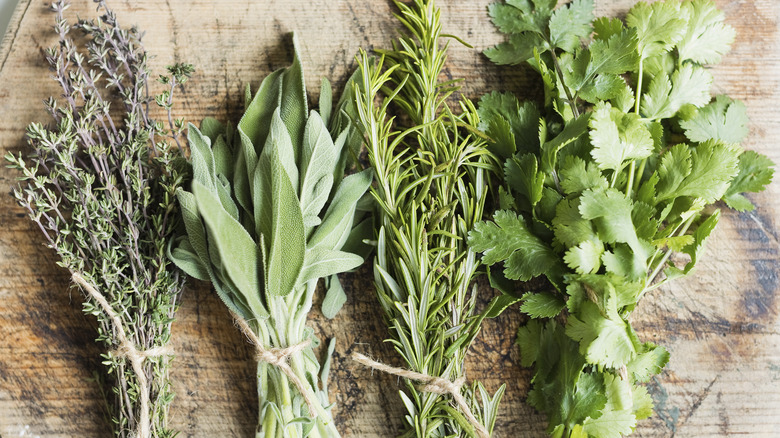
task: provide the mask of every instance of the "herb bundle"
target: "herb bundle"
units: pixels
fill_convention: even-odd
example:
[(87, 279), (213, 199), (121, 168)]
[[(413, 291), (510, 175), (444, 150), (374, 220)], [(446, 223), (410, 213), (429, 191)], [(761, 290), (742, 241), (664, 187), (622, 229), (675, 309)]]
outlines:
[(481, 127), (493, 140), (490, 147), (505, 160), (505, 187), (499, 191), (500, 209), (490, 221), (477, 224), (468, 241), (487, 266), (503, 262), (503, 270), (493, 270), (493, 284), (511, 293), (511, 280), (527, 280), (543, 274), (553, 286), (552, 290), (525, 294), (521, 309), (533, 319), (517, 333), (524, 367), (536, 365), (528, 403), (549, 416), (548, 432), (557, 437), (618, 437), (632, 433), (637, 421), (652, 415), (652, 400), (641, 384), (662, 370), (670, 356), (663, 347), (641, 341), (628, 320), (642, 296), (669, 281), (691, 273), (720, 217), (712, 204), (719, 200), (740, 211), (754, 208), (741, 193), (762, 191), (773, 175), (769, 158), (739, 148), (748, 131), (744, 105), (725, 96), (711, 97), (712, 76), (703, 65), (720, 62), (734, 38), (734, 30), (723, 22), (723, 14), (708, 0), (637, 3), (625, 19), (594, 18), (591, 0), (577, 0), (556, 9), (556, 0), (532, 0), (492, 4), (490, 12), (495, 23), (510, 39), (485, 53), (498, 64), (528, 63), (541, 75), (545, 94), (542, 109), (503, 93), (488, 94), (480, 102)]
[[(477, 288), (473, 281), (480, 265), (475, 253), (466, 247), (467, 232), (482, 218), (487, 189), (487, 173), (498, 169), (497, 163), (476, 131), (477, 115), (471, 102), (464, 98), (457, 99), (462, 114), (456, 115), (445, 102), (457, 90), (456, 81), (439, 81), (446, 60), (447, 44), (441, 47), (440, 11), (432, 1), (417, 0), (409, 5), (395, 2), (401, 13), (396, 15), (409, 33), (395, 42), (392, 50), (378, 51), (381, 59), (373, 60), (364, 52), (358, 57), (363, 88), (356, 89), (358, 123), (362, 127), (376, 183), (371, 192), (378, 205), (377, 253), (374, 260), (374, 280), (378, 297), (390, 330), (390, 341), (408, 366), (408, 370), (391, 368), (357, 356), (362, 363), (406, 378), (408, 392), (401, 391), (400, 395), (408, 412), (405, 436), (429, 437), (486, 436), (492, 431), (504, 386), (492, 398), (479, 382), (464, 387), (466, 354), (485, 317), (496, 313), (496, 306), (491, 306), (481, 314), (476, 311)], [(386, 96), (375, 106), (375, 96), (381, 92)], [(390, 115), (392, 107), (400, 113), (398, 120)], [(417, 388), (413, 381), (422, 382), (424, 386)]]
[[(58, 0), (52, 4), (60, 45), (46, 51), (46, 60), (62, 89), (64, 104), (50, 97), (45, 105), (55, 124), (48, 126), (33, 122), (26, 132), (33, 151), (27, 158), (10, 154), (5, 158), (24, 175), (14, 194), (61, 260), (57, 263), (71, 272), (73, 281), (85, 292), (84, 312), (98, 318), (98, 341), (110, 349), (102, 358), (114, 387), (107, 396), (113, 401), (111, 416), (115, 437), (172, 437), (176, 433), (168, 427), (168, 408), (173, 397), (169, 375), (171, 356), (168, 346), (171, 326), (184, 279), (166, 257), (166, 248), (175, 228), (177, 211), (173, 194), (182, 179), (180, 160), (182, 121), (172, 118), (173, 90), (188, 79), (193, 70), (191, 65), (176, 65), (168, 68), (170, 75), (160, 77), (167, 89), (155, 98), (168, 115), (168, 125), (152, 120), (150, 106), (156, 100), (149, 97), (149, 70), (138, 30), (121, 28), (114, 13), (100, 0), (94, 0), (105, 13), (97, 20), (80, 20), (72, 27), (63, 16), (69, 2)], [(86, 39), (83, 47), (77, 46), (71, 35), (74, 28)]]
[(319, 111), (309, 112), (302, 68), (296, 47), (293, 65), (268, 75), (252, 99), (247, 88), (247, 108), (236, 129), (205, 118), (200, 130), (190, 125), (188, 132), (194, 178), (190, 192), (180, 188), (177, 192), (186, 230), (169, 255), (189, 276), (210, 281), (257, 349), (257, 376), (259, 407), (258, 437), (339, 437), (331, 416), (327, 390), (329, 359), (335, 345), (331, 340), (326, 361), (321, 366), (312, 349), (319, 343), (306, 322), (320, 278), (328, 277), (329, 289), (323, 303), (323, 313), (331, 317), (345, 301), (344, 293), (335, 274), (357, 268), (364, 260), (359, 254), (359, 232), (371, 222), (357, 222), (362, 214), (356, 207), (371, 183), (370, 170), (344, 177), (345, 167), (360, 142), (343, 111), (349, 100), (342, 99), (333, 115), (329, 82), (323, 81)]

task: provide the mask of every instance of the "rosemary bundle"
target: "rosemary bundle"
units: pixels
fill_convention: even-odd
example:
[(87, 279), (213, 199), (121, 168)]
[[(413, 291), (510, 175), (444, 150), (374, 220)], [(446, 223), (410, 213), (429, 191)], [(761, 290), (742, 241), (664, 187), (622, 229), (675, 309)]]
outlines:
[(357, 268), (363, 261), (354, 242), (361, 242), (359, 232), (371, 222), (355, 220), (363, 214), (356, 210), (371, 181), (370, 170), (344, 177), (345, 167), (360, 139), (349, 126), (342, 110), (349, 101), (343, 99), (332, 116), (330, 83), (323, 81), (319, 111), (309, 112), (302, 68), (296, 47), (293, 64), (266, 77), (252, 100), (247, 90), (247, 108), (236, 130), (213, 119), (204, 119), (200, 130), (190, 125), (188, 133), (194, 177), (191, 190), (177, 190), (186, 230), (169, 255), (185, 272), (199, 279), (211, 281), (243, 331), (256, 348), (259, 409), (257, 437), (339, 437), (331, 416), (327, 388), (329, 361), (335, 344), (331, 341), (325, 361), (322, 366), (312, 350), (319, 343), (306, 322), (320, 278), (327, 278), (328, 292), (323, 303), (323, 314), (333, 316), (346, 299), (335, 274)]
[[(115, 15), (102, 0), (94, 0), (105, 13), (97, 20), (80, 20), (72, 27), (63, 16), (69, 2), (60, 0), (52, 4), (60, 44), (46, 51), (46, 59), (63, 93), (61, 103), (50, 97), (44, 105), (55, 122), (49, 126), (33, 122), (26, 131), (33, 152), (26, 158), (10, 154), (5, 158), (24, 175), (14, 194), (60, 258), (59, 265), (71, 271), (72, 279), (86, 294), (83, 311), (98, 318), (98, 341), (109, 349), (102, 357), (112, 384), (109, 395), (115, 437), (172, 437), (176, 433), (168, 427), (168, 408), (173, 397), (169, 375), (171, 353), (168, 347), (171, 326), (184, 279), (166, 257), (166, 248), (175, 228), (177, 211), (174, 193), (183, 178), (180, 167), (182, 122), (171, 117), (173, 90), (188, 79), (193, 70), (191, 65), (176, 65), (168, 68), (170, 74), (159, 79), (167, 88), (155, 100), (167, 113), (168, 126), (151, 118), (150, 107), (155, 101), (149, 94), (147, 55), (141, 43), (139, 30), (121, 28)], [(75, 28), (85, 39), (83, 47), (77, 46), (71, 34)]]
[[(457, 90), (456, 81), (441, 82), (439, 78), (446, 61), (447, 44), (440, 46), (441, 31), (440, 11), (432, 1), (417, 0), (409, 5), (397, 2), (398, 18), (409, 33), (395, 42), (392, 50), (378, 51), (380, 59), (372, 61), (364, 51), (358, 57), (363, 86), (355, 92), (359, 124), (363, 131), (376, 183), (371, 192), (378, 205), (377, 253), (374, 260), (374, 280), (378, 297), (390, 330), (390, 341), (409, 369), (391, 368), (356, 354), (355, 359), (369, 366), (406, 378), (408, 392), (399, 392), (408, 413), (405, 437), (488, 436), (492, 431), (504, 386), (491, 397), (479, 381), (464, 387), (466, 354), (485, 317), (497, 314), (501, 309), (500, 302), (494, 302), (481, 314), (476, 309), (477, 288), (473, 281), (481, 264), (466, 244), (467, 233), (482, 218), (489, 174), (497, 171), (497, 163), (476, 131), (478, 118), (472, 103), (464, 98), (458, 99), (461, 115), (455, 114), (445, 102)], [(385, 96), (377, 106), (374, 97), (380, 93)], [(391, 110), (400, 112), (397, 120), (389, 114)]]

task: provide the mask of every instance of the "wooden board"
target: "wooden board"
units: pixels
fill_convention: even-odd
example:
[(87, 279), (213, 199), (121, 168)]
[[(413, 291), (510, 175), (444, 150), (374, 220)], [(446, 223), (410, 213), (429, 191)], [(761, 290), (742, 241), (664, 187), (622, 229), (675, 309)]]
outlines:
[[(768, 191), (750, 198), (760, 207), (753, 213), (726, 212), (695, 277), (666, 286), (646, 297), (633, 318), (641, 337), (666, 345), (672, 353), (671, 363), (648, 387), (657, 405), (657, 415), (641, 423), (635, 436), (777, 436), (780, 425), (780, 301), (778, 297), (778, 219), (780, 187), (774, 183)], [(122, 22), (137, 24), (147, 32), (145, 42), (156, 71), (172, 61), (187, 60), (198, 67), (181, 100), (177, 113), (194, 122), (206, 116), (235, 120), (240, 113), (243, 87), (288, 64), (292, 53), (286, 33), (296, 29), (302, 45), (307, 86), (315, 91), (323, 74), (341, 85), (350, 71), (357, 48), (386, 47), (397, 26), (388, 0), (207, 0), (111, 1)], [(55, 257), (9, 194), (15, 173), (1, 166), (0, 170), (0, 437), (108, 437), (92, 372), (100, 369), (93, 320), (82, 315), (80, 294), (69, 292), (67, 274), (55, 266)], [(234, 328), (225, 309), (206, 284), (193, 282), (185, 292), (174, 331), (176, 397), (171, 420), (183, 437), (251, 436), (255, 422), (254, 363), (244, 339)], [(322, 337), (338, 337), (332, 376), (337, 425), (346, 437), (391, 437), (399, 430), (403, 410), (396, 393), (401, 388), (396, 378), (370, 373), (347, 359), (352, 351), (366, 352), (392, 364), (400, 363), (383, 341), (385, 330), (367, 269), (347, 277), (349, 301), (335, 322), (314, 314), (311, 323)], [(746, 101), (751, 120), (751, 134), (746, 145), (780, 163), (780, 37), (778, 31), (780, 4), (775, 0), (717, 0), (739, 33), (731, 54), (714, 70), (715, 90)], [(41, 51), (54, 43), (51, 17), (41, 0), (21, 0), (0, 52), (0, 152), (24, 150), (24, 128), (30, 122), (47, 120), (41, 100), (59, 93), (44, 64)], [(468, 359), (468, 373), (494, 391), (504, 381), (508, 386), (496, 429), (496, 437), (544, 437), (545, 419), (524, 404), (530, 374), (519, 366), (513, 335), (522, 319), (514, 308), (495, 321), (487, 322)], [(461, 36), (475, 46), (475, 50), (453, 45), (448, 64), (449, 75), (466, 78), (464, 93), (473, 99), (494, 88), (514, 91), (525, 97), (537, 95), (536, 84), (522, 68), (499, 68), (488, 63), (479, 51), (501, 40), (486, 17), (487, 0), (440, 0), (446, 32)], [(633, 0), (597, 0), (597, 14), (624, 14)], [(70, 15), (93, 16), (95, 8), (86, 0), (75, 0)], [(485, 301), (492, 294), (483, 286)]]

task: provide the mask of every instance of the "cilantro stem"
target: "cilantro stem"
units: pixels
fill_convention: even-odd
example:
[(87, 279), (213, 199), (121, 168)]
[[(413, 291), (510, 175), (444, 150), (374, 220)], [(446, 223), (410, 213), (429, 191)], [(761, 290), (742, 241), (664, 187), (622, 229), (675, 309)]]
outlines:
[(610, 188), (614, 188), (617, 182), (617, 179), (620, 172), (617, 170), (616, 169), (613, 173), (612, 179), (610, 183)]
[[(671, 255), (673, 251), (672, 252), (669, 248), (664, 254), (663, 258), (659, 262), (651, 273), (647, 278), (646, 285), (642, 292), (637, 297), (637, 301), (648, 291), (654, 289), (652, 285), (654, 280), (660, 273)], [(681, 228), (673, 234), (677, 236), (681, 236), (685, 234), (697, 216), (698, 215), (692, 214), (690, 218), (682, 224)]]
[(566, 86), (557, 56), (554, 49), (550, 50), (555, 68), (557, 74), (561, 83), (561, 87), (565, 93), (573, 114), (574, 118), (578, 118), (580, 114), (578, 109), (576, 106), (576, 102), (568, 86)]
[(644, 158), (640, 163), (639, 168), (636, 174), (636, 186), (638, 192), (640, 184), (640, 182), (644, 172), (647, 162), (647, 158)]
[(635, 161), (631, 161), (629, 165), (629, 173), (625, 192), (627, 197), (633, 198), (633, 186), (635, 174)]
[(642, 93), (643, 81), (643, 62), (644, 58), (640, 57), (638, 72), (638, 76), (636, 93), (635, 106), (635, 113), (638, 114), (640, 113), (640, 105)]

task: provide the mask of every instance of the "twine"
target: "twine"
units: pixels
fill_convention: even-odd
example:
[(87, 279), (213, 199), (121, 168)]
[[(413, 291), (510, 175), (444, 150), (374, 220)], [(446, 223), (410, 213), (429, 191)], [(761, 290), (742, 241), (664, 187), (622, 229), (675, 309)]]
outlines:
[(255, 358), (260, 362), (264, 362), (276, 366), (294, 385), (302, 396), (307, 406), (312, 417), (317, 417), (317, 411), (316, 407), (318, 402), (315, 395), (311, 391), (296, 374), (289, 364), (289, 358), (294, 354), (302, 351), (311, 344), (311, 340), (307, 339), (297, 344), (283, 348), (265, 348), (262, 342), (249, 325), (243, 318), (231, 311), (236, 323), (246, 337), (248, 337), (250, 342), (256, 349)]
[(424, 392), (433, 393), (441, 395), (451, 395), (456, 404), (468, 421), (475, 429), (477, 435), (481, 438), (489, 438), (490, 436), (487, 430), (476, 418), (467, 403), (461, 392), (462, 387), (465, 383), (465, 376), (462, 376), (453, 381), (440, 377), (432, 376), (406, 369), (394, 367), (375, 361), (360, 353), (353, 353), (352, 359), (366, 366), (385, 373), (424, 383), (419, 389)]
[(128, 339), (124, 324), (103, 295), (98, 291), (78, 273), (72, 273), (72, 280), (91, 296), (111, 319), (114, 326), (119, 346), (112, 352), (115, 356), (124, 358), (129, 361), (137, 377), (138, 385), (140, 389), (140, 417), (137, 438), (151, 438), (149, 410), (150, 395), (147, 377), (142, 364), (147, 358), (168, 355), (172, 354), (172, 349), (168, 346), (158, 347), (141, 351)]

